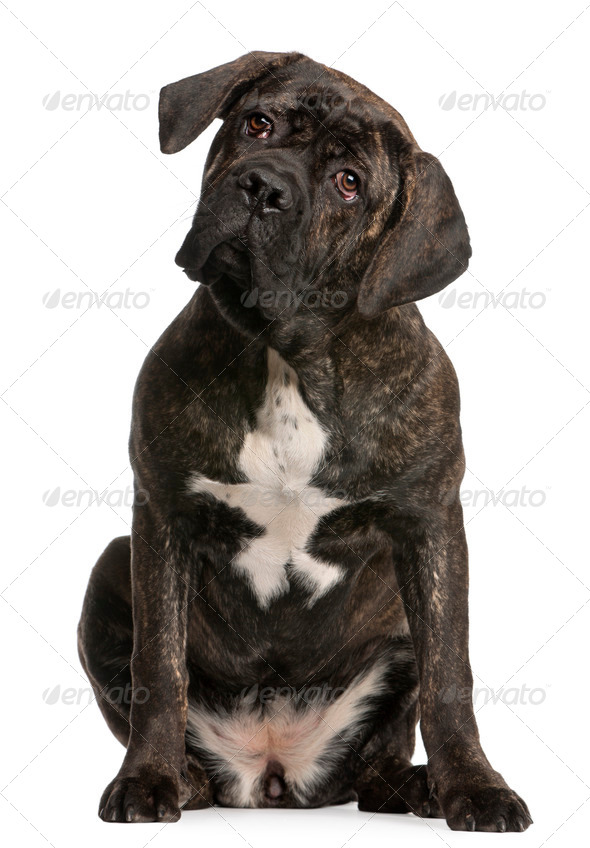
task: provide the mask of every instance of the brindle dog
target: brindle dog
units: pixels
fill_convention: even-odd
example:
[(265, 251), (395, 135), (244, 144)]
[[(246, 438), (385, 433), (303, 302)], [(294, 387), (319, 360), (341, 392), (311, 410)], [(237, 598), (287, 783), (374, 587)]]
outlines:
[[(102, 795), (99, 814), (106, 822), (174, 821), (181, 811), (210, 805), (308, 807), (358, 800), (360, 810), (442, 816), (457, 830), (522, 831), (532, 822), (526, 806), (491, 766), (481, 748), (472, 704), (441, 695), (473, 686), (468, 656), (468, 567), (459, 487), (464, 471), (456, 375), (444, 351), (425, 325), (414, 302), (441, 289), (465, 271), (470, 254), (467, 226), (450, 181), (437, 159), (421, 150), (400, 114), (359, 83), (298, 53), (255, 53), (163, 88), (160, 103), (160, 139), (165, 154), (183, 150), (217, 117), (224, 119), (206, 161), (202, 195), (189, 233), (175, 260), (200, 287), (148, 355), (136, 385), (130, 446), (136, 491), (131, 536), (113, 540), (92, 571), (79, 629), (80, 656), (109, 727), (127, 750), (121, 770)], [(410, 764), (419, 715), (429, 765)], [(131, 705), (120, 695), (134, 687)]]

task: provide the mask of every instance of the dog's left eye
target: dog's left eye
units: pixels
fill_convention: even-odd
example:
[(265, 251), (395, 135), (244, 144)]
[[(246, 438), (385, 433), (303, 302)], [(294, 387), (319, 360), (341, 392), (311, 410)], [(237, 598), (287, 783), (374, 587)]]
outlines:
[(272, 131), (272, 122), (263, 115), (257, 113), (249, 116), (246, 120), (246, 124), (245, 131), (248, 136), (264, 139), (269, 137)]
[(350, 171), (341, 171), (332, 178), (334, 184), (338, 191), (345, 200), (350, 201), (354, 200), (358, 193), (359, 186), (360, 182), (356, 174)]

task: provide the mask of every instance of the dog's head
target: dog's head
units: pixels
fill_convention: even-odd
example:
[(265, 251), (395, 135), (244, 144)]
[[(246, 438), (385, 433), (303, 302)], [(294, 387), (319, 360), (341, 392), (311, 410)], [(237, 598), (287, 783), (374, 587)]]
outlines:
[(162, 152), (174, 153), (186, 147), (217, 117), (224, 119), (207, 158), (200, 201), (191, 228), (175, 260), (191, 279), (210, 286), (215, 298), (228, 310), (257, 304), (269, 320), (303, 303), (328, 311), (356, 305), (363, 316), (370, 318), (389, 308), (426, 297), (452, 282), (465, 270), (471, 253), (465, 220), (450, 181), (438, 160), (420, 149), (400, 113), (359, 83), (298, 53), (255, 53), (164, 87), (160, 99), (160, 138)]

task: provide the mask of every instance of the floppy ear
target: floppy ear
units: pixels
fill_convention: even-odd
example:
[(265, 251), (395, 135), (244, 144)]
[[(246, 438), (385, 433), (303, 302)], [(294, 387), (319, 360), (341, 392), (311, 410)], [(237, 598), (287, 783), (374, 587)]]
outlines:
[(258, 51), (244, 55), (234, 61), (168, 85), (161, 89), (159, 102), (160, 142), (161, 151), (165, 153), (175, 153), (186, 147), (217, 117), (224, 117), (230, 106), (258, 80), (278, 69), (304, 57), (298, 53), (277, 53)]
[[(361, 282), (357, 304), (361, 315), (370, 318), (392, 307), (421, 299), (437, 292), (456, 279), (466, 270), (471, 253), (468, 230), (451, 182), (439, 161), (433, 156), (422, 151), (413, 143), (404, 156), (407, 162), (405, 169), (402, 160), (402, 189), (393, 205), (391, 222), (381, 239)], [(401, 213), (396, 214), (396, 209), (401, 203)]]

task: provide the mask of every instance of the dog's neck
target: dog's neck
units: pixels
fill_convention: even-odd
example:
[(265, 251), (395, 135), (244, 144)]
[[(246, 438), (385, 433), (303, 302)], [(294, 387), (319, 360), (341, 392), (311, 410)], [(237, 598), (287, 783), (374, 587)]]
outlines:
[[(347, 347), (347, 339), (360, 318), (353, 307), (334, 314), (310, 309), (301, 304), (294, 310), (284, 310), (273, 317), (266, 317), (256, 308), (245, 308), (229, 287), (211, 291), (214, 287), (199, 286), (192, 303), (196, 320), (230, 325), (243, 341), (243, 349), (263, 353), (264, 349), (271, 348), (296, 372), (301, 390), (318, 413), (323, 409), (326, 413), (336, 407), (335, 398), (341, 390), (341, 379), (338, 372), (336, 348)], [(266, 354), (259, 360), (266, 362)]]
[(301, 390), (307, 400), (319, 414), (321, 408), (326, 412), (336, 407), (336, 396), (339, 391), (339, 377), (334, 354), (334, 344), (340, 344), (339, 339), (351, 319), (339, 315), (337, 322), (333, 316), (325, 316), (310, 312), (302, 307), (298, 312), (289, 316), (283, 314), (277, 319), (270, 322), (266, 331), (258, 340), (268, 348), (272, 348), (296, 372)]
[[(387, 391), (400, 390), (428, 365), (430, 347), (425, 344), (423, 357), (415, 340), (428, 333), (415, 303), (390, 309), (370, 321), (370, 332), (367, 332), (367, 322), (357, 311), (354, 302), (349, 308), (330, 313), (310, 310), (303, 305), (292, 311), (284, 310), (273, 319), (265, 318), (257, 308), (245, 308), (228, 286), (214, 293), (212, 287), (200, 286), (192, 302), (193, 317), (199, 324), (218, 325), (220, 338), (231, 327), (241, 340), (234, 347), (243, 351), (258, 352), (260, 362), (266, 362), (265, 348), (273, 348), (297, 374), (301, 391), (316, 414), (333, 418), (338, 405), (337, 398), (343, 393), (343, 380), (366, 382), (367, 376), (381, 374), (385, 362), (396, 363), (388, 372)], [(339, 425), (335, 419), (330, 425), (337, 430)], [(376, 376), (376, 387), (381, 385), (382, 379)], [(348, 362), (343, 373), (342, 364)]]
[(247, 297), (234, 286), (229, 285), (222, 279), (207, 288), (211, 304), (221, 319), (227, 322), (244, 337), (245, 345), (259, 341), (274, 349), (296, 370), (315, 363), (327, 356), (334, 342), (357, 317), (353, 303), (342, 309), (311, 308), (301, 301), (296, 300), (292, 305), (272, 311), (265, 311), (257, 304), (250, 306)]

